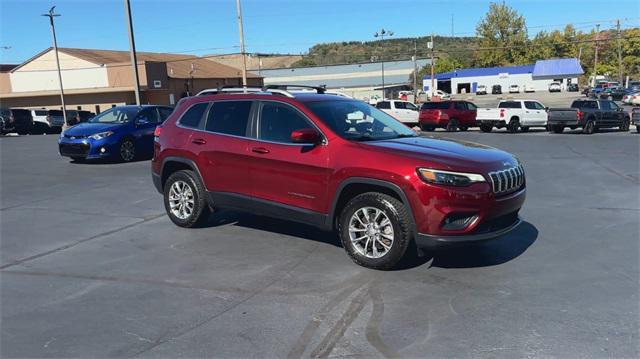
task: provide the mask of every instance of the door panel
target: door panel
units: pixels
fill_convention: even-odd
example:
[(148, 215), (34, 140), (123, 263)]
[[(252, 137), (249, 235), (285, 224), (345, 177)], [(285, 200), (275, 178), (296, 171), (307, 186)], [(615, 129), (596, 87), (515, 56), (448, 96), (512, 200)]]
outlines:
[(329, 147), (323, 144), (295, 144), (291, 142), (290, 135), (293, 130), (308, 128), (317, 129), (302, 113), (290, 105), (276, 102), (266, 101), (261, 104), (258, 117), (257, 135), (258, 139), (249, 141), (249, 153), (251, 157), (250, 172), (252, 195), (258, 198), (318, 212), (325, 212), (325, 200), (330, 172), (329, 163)]
[(190, 141), (190, 148), (197, 153), (198, 163), (208, 191), (227, 192), (247, 195), (251, 193), (250, 186), (248, 164), (250, 159), (248, 150), (249, 138), (246, 138), (253, 101), (217, 101), (212, 103), (206, 115), (205, 131), (194, 131)]

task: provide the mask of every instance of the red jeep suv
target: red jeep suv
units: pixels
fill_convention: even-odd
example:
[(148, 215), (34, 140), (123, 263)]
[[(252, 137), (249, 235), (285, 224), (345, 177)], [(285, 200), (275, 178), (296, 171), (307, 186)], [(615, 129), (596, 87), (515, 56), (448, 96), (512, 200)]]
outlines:
[(258, 89), (222, 90), (217, 93), (183, 99), (165, 123), (156, 130), (152, 175), (157, 190), (164, 195), (164, 204), (169, 218), (178, 226), (191, 227), (206, 219), (211, 211), (228, 208), (305, 223), (327, 230), (336, 230), (347, 253), (356, 263), (370, 268), (387, 269), (394, 267), (403, 257), (413, 242), (420, 248), (490, 239), (510, 231), (520, 223), (518, 213), (525, 199), (525, 178), (522, 166), (513, 155), (484, 145), (451, 140), (420, 137), (400, 122), (381, 111), (361, 101), (327, 94), (319, 87), (313, 92), (292, 92), (281, 86)]
[(477, 106), (469, 101), (452, 100), (450, 101), (427, 102), (422, 105), (419, 114), (419, 124), (422, 130), (427, 131), (432, 131), (436, 128), (444, 128), (450, 132), (459, 129), (465, 131), (471, 127), (477, 127), (476, 118)]

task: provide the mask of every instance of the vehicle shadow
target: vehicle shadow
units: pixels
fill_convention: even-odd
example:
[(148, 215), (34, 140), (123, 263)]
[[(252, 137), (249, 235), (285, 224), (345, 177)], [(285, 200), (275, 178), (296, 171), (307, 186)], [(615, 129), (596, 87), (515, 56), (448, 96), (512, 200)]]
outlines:
[(538, 235), (538, 231), (536, 227), (530, 223), (524, 222), (511, 232), (498, 238), (481, 243), (443, 250), (427, 254), (424, 259), (432, 260), (431, 267), (450, 268), (469, 268), (484, 267), (498, 265), (508, 262), (522, 255), (537, 239)]
[(141, 156), (129, 162), (125, 162), (115, 159), (106, 158), (100, 159), (82, 160), (78, 160), (70, 159), (69, 162), (74, 165), (99, 165), (116, 164), (135, 163), (139, 162), (150, 161), (153, 156), (152, 155), (148, 156)]
[(309, 225), (262, 216), (228, 210), (221, 210), (214, 213), (202, 224), (198, 227), (215, 227), (232, 224), (237, 226), (265, 231), (311, 240), (336, 246), (342, 248), (342, 245), (336, 233), (325, 231)]
[[(414, 244), (408, 250), (408, 255), (393, 271), (405, 270), (421, 266), (431, 261), (431, 267), (450, 268), (469, 268), (493, 266), (508, 262), (523, 254), (537, 239), (538, 231), (534, 225), (523, 221), (521, 225), (509, 233), (493, 240), (435, 251), (422, 252), (419, 256)], [(226, 210), (222, 210), (211, 215), (200, 227), (214, 227), (226, 225), (232, 225), (286, 235), (327, 244), (342, 248), (341, 242), (336, 232), (324, 231), (308, 225), (244, 213)]]

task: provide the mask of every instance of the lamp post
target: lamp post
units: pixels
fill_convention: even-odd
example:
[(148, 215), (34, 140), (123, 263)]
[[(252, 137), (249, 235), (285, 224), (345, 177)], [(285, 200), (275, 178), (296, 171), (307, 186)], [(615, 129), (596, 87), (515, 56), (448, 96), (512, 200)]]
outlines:
[(386, 36), (391, 37), (395, 34), (391, 31), (386, 30), (382, 27), (381, 30), (375, 33), (374, 37), (378, 38), (379, 36), (381, 39), (381, 45), (382, 49), (380, 59), (381, 57), (381, 62), (382, 82), (382, 98), (384, 101), (385, 97), (385, 90), (384, 69), (384, 37)]
[(41, 15), (49, 18), (51, 27), (53, 43), (53, 47), (55, 55), (56, 62), (59, 82), (60, 89), (60, 93), (62, 109), (63, 117), (64, 121), (63, 128), (66, 128), (68, 124), (66, 110), (64, 92), (59, 59), (56, 35), (54, 22), (54, 18), (62, 15), (54, 13), (55, 6), (52, 6), (48, 13)]

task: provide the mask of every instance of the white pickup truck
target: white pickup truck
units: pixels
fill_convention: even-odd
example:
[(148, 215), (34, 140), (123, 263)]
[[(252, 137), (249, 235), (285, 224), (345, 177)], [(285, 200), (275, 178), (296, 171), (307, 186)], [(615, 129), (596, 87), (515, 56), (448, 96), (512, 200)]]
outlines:
[(501, 101), (496, 108), (477, 108), (476, 121), (483, 132), (491, 132), (493, 127), (500, 128), (506, 127), (510, 133), (515, 133), (519, 129), (523, 132), (528, 131), (530, 127), (547, 127), (547, 108), (538, 101), (534, 100), (520, 99), (509, 100)]
[(400, 121), (408, 125), (417, 125), (419, 121), (419, 108), (411, 102), (399, 100), (383, 100), (376, 103), (375, 107), (390, 115)]

